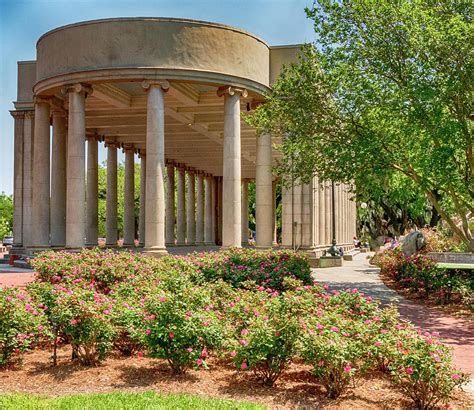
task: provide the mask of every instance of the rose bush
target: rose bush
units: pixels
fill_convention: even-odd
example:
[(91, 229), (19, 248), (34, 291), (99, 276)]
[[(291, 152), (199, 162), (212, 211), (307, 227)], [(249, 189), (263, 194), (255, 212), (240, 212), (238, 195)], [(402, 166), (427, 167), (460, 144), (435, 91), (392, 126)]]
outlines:
[(459, 269), (446, 269), (438, 268), (435, 262), (422, 253), (418, 253), (411, 256), (406, 256), (399, 247), (392, 249), (374, 255), (371, 259), (371, 263), (380, 267), (382, 274), (387, 276), (403, 287), (411, 290), (426, 298), (430, 297), (440, 304), (444, 304), (454, 302), (463, 304), (470, 308), (474, 308), (474, 278), (472, 271)]
[(29, 295), (15, 288), (10, 288), (4, 289), (0, 288), (0, 367), (10, 363), (14, 355), (18, 356), (29, 349), (43, 336), (50, 336), (49, 330), (44, 312), (45, 306), (36, 304)]
[[(43, 306), (43, 314), (61, 341), (71, 344), (77, 358), (87, 364), (94, 364), (103, 359), (114, 349), (126, 355), (147, 355), (167, 361), (174, 372), (182, 373), (191, 368), (208, 367), (207, 359), (212, 355), (231, 362), (242, 372), (251, 371), (265, 384), (272, 386), (294, 359), (303, 360), (312, 367), (317, 380), (326, 388), (328, 397), (336, 398), (368, 371), (384, 371), (419, 406), (447, 402), (452, 388), (464, 384), (465, 376), (451, 367), (449, 351), (437, 342), (432, 345), (409, 324), (400, 323), (395, 308), (381, 308), (377, 302), (355, 289), (336, 291), (312, 282), (306, 257), (291, 251), (266, 252), (233, 249), (222, 252), (156, 259), (124, 252), (120, 254), (101, 250), (83, 251), (82, 256), (60, 252), (58, 257), (51, 258), (51, 253), (40, 255), (34, 263), (41, 271), (37, 282), (28, 286), (28, 293), (36, 306)], [(403, 277), (414, 267), (422, 266), (424, 262), (418, 258), (408, 261), (395, 253), (377, 257), (387, 259), (386, 268)], [(399, 261), (405, 265), (397, 270)]]

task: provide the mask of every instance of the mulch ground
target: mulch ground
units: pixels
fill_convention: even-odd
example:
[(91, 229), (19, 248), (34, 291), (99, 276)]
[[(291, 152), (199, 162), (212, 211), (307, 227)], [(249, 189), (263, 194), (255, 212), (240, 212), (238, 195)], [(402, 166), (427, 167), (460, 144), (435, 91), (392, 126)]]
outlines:
[[(274, 387), (267, 387), (258, 382), (251, 372), (238, 372), (231, 365), (211, 359), (209, 370), (191, 370), (183, 375), (173, 375), (165, 362), (161, 360), (134, 357), (128, 358), (113, 356), (97, 367), (87, 367), (70, 361), (70, 347), (61, 347), (58, 353), (58, 366), (51, 366), (51, 352), (40, 350), (30, 352), (24, 356), (23, 364), (14, 368), (0, 369), (0, 393), (13, 392), (32, 393), (50, 396), (81, 393), (96, 393), (120, 391), (137, 392), (147, 390), (153, 390), (160, 393), (182, 393), (255, 402), (267, 405), (272, 408), (285, 409), (405, 409), (411, 407), (411, 402), (396, 390), (385, 375), (376, 373), (368, 377), (358, 380), (355, 386), (337, 400), (329, 400), (324, 397), (324, 388), (318, 384), (309, 372), (310, 367), (302, 364), (293, 364), (283, 374)], [(462, 392), (455, 392), (455, 398), (452, 403), (454, 409), (470, 409), (470, 397)]]

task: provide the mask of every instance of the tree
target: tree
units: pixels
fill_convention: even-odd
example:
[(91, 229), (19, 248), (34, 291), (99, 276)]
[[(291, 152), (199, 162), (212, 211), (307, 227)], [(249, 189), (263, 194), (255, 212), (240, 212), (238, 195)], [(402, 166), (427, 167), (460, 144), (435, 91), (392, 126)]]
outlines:
[(3, 191), (0, 195), (0, 241), (6, 236), (11, 235), (13, 227), (13, 197), (5, 194)]
[(282, 136), (283, 160), (280, 164), (280, 172), (285, 175), (296, 175), (305, 182), (317, 173), (322, 179), (349, 182), (370, 191), (396, 179), (397, 184), (425, 196), (455, 234), (473, 251), (474, 243), (469, 227), (469, 215), (474, 214), (474, 167), (472, 129), (472, 86), (473, 82), (472, 37), (472, 2), (462, 0), (350, 0), (317, 0), (314, 9), (305, 11), (313, 21), (318, 42), (304, 47), (299, 61), (283, 70), (265, 104), (259, 107), (249, 121), (261, 130), (270, 130)]

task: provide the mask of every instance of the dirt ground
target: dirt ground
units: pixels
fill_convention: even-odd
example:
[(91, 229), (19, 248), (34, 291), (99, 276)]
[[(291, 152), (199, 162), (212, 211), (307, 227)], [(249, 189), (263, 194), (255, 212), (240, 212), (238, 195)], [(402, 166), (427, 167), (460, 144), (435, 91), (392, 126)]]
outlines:
[[(394, 388), (383, 374), (377, 374), (358, 380), (355, 386), (337, 400), (329, 400), (324, 397), (324, 388), (316, 382), (309, 372), (310, 367), (302, 364), (292, 364), (272, 388), (264, 386), (255, 379), (252, 373), (237, 372), (232, 366), (212, 359), (209, 370), (191, 371), (184, 375), (172, 375), (165, 361), (138, 357), (124, 358), (113, 355), (98, 367), (86, 367), (70, 361), (70, 347), (63, 347), (59, 350), (57, 367), (51, 365), (51, 351), (37, 350), (27, 353), (24, 357), (22, 365), (0, 370), (0, 393), (13, 392), (33, 393), (51, 396), (78, 393), (97, 393), (101, 392), (154, 390), (160, 393), (183, 393), (256, 402), (280, 409), (404, 409), (412, 407), (410, 401)], [(452, 409), (471, 409), (469, 395), (456, 391)]]

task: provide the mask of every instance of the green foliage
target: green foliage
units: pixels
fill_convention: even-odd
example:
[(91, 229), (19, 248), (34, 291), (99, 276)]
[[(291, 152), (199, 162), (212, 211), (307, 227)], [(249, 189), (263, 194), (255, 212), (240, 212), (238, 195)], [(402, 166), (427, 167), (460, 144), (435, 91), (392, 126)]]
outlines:
[(198, 292), (189, 286), (183, 288), (176, 292), (165, 292), (158, 290), (147, 296), (144, 301), (144, 322), (142, 326), (145, 342), (152, 357), (166, 359), (175, 373), (183, 373), (190, 367), (207, 366), (206, 361), (209, 356), (209, 349), (221, 347), (222, 341), (222, 326), (220, 322), (221, 316), (214, 308), (210, 292), (202, 289)]
[(238, 299), (228, 305), (227, 314), (230, 319), (228, 344), (227, 348), (237, 368), (243, 370), (250, 369), (267, 385), (272, 386), (297, 353), (297, 344), (301, 331), (299, 323), (291, 302), (284, 297), (275, 293), (270, 294), (262, 291), (257, 293), (249, 291), (240, 293)]
[(283, 280), (288, 277), (300, 280), (305, 284), (312, 283), (311, 272), (307, 256), (303, 253), (288, 250), (270, 251), (262, 251), (251, 249), (232, 249), (224, 251), (210, 253), (194, 254), (179, 258), (198, 267), (198, 274), (197, 281), (213, 282), (221, 279), (235, 287), (243, 287), (246, 281), (251, 281), (263, 288), (282, 290)]
[(13, 198), (11, 195), (9, 196), (2, 192), (0, 195), (0, 242), (4, 237), (12, 234), (13, 226)]
[[(239, 371), (252, 371), (261, 382), (272, 386), (293, 360), (303, 360), (312, 367), (316, 380), (326, 388), (328, 397), (336, 398), (360, 377), (373, 370), (391, 372), (394, 382), (419, 405), (433, 399), (444, 404), (449, 398), (452, 387), (463, 384), (467, 377), (451, 367), (449, 351), (436, 341), (437, 348), (422, 348), (428, 341), (408, 324), (399, 322), (395, 308), (382, 308), (370, 296), (366, 297), (356, 289), (329, 292), (327, 287), (312, 282), (305, 257), (298, 253), (285, 251), (271, 252), (232, 249), (215, 253), (157, 259), (127, 252), (117, 253), (95, 249), (76, 254), (58, 253), (55, 258), (51, 253), (40, 254), (35, 260), (39, 273), (38, 281), (28, 286), (28, 292), (36, 305), (43, 307), (47, 318), (58, 339), (71, 344), (75, 356), (88, 365), (102, 361), (114, 348), (125, 355), (148, 356), (166, 360), (174, 372), (182, 373), (191, 368), (207, 367), (210, 355), (233, 363)], [(397, 379), (400, 369), (413, 366), (420, 378)], [(7, 333), (16, 334), (16, 323), (4, 321)], [(432, 360), (441, 368), (433, 372)]]
[(5, 289), (0, 289), (0, 367), (9, 363), (15, 355), (20, 356), (20, 354), (31, 348), (40, 337), (49, 335), (45, 316), (43, 311), (44, 307), (33, 302), (30, 297), (23, 292), (13, 288)]
[[(316, 173), (321, 179), (355, 183), (361, 193), (361, 200), (367, 194), (379, 204), (381, 198), (395, 188), (399, 192), (389, 205), (405, 207), (414, 198), (416, 204), (411, 211), (418, 215), (426, 197), (456, 235), (473, 249), (467, 218), (468, 213), (474, 209), (474, 196), (472, 138), (472, 67), (472, 3), (467, 1), (404, 0), (400, 2), (361, 0), (342, 2), (334, 0), (319, 0), (307, 14), (314, 22), (317, 44), (304, 46), (300, 61), (287, 68), (275, 84), (266, 104), (259, 107), (249, 121), (262, 130), (270, 130), (284, 137), (282, 143), (284, 157), (279, 170), (285, 175), (308, 180)], [(461, 228), (452, 217), (453, 213), (462, 219)]]
[(447, 352), (446, 347), (439, 342), (437, 335), (428, 333), (416, 335), (409, 332), (405, 332), (404, 342), (398, 342), (399, 349), (394, 350), (393, 361), (390, 367), (392, 379), (401, 389), (406, 394), (412, 399), (418, 409), (430, 409), (441, 403), (446, 404), (447, 400), (453, 389), (469, 381), (468, 375), (455, 372), (451, 366), (451, 357)]
[(447, 269), (439, 268), (436, 263), (422, 253), (418, 253), (411, 256), (405, 256), (399, 247), (392, 250), (387, 250), (373, 256), (371, 262), (381, 268), (382, 274), (385, 274), (402, 286), (416, 292), (426, 298), (431, 297), (439, 304), (460, 303), (464, 304), (468, 307), (473, 308), (474, 284), (474, 279), (472, 274), (469, 270), (455, 269)]

